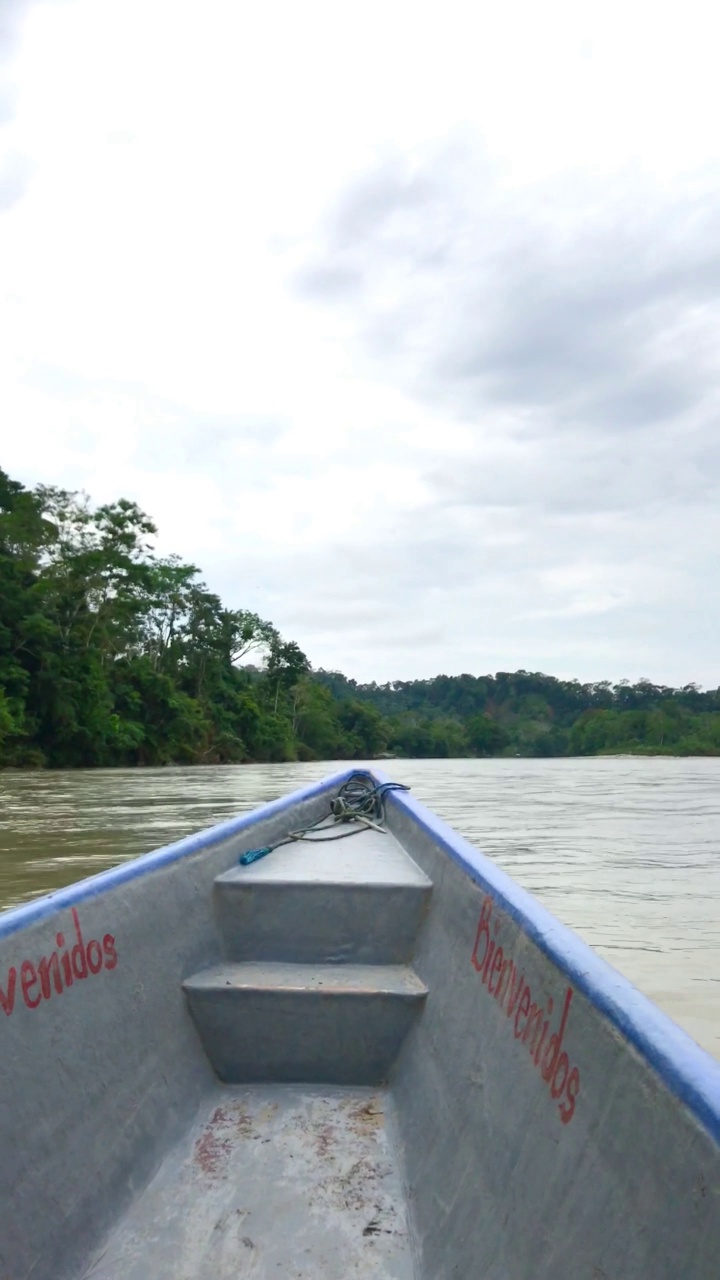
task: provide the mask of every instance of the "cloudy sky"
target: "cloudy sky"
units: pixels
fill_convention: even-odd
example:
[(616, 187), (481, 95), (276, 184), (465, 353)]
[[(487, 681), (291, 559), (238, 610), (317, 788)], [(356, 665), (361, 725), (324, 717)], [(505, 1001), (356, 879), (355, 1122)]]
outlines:
[(300, 643), (315, 664), (375, 680), (523, 668), (583, 679), (629, 677), (718, 686), (720, 506), (720, 103), (714, 5), (692, 3), (475, 3), (374, 0), (204, 0), (0, 0), (0, 465), (21, 481), (86, 489), (96, 501), (131, 496), (160, 524), (160, 548), (191, 559), (228, 604), (255, 609)]

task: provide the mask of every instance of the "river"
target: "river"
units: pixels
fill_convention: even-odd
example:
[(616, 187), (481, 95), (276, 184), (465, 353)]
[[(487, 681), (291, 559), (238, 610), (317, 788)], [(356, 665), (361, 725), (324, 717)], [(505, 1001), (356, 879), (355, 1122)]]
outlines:
[[(395, 779), (410, 784), (415, 795), (482, 849), (668, 1013), (705, 1048), (720, 1060), (720, 759), (616, 758), (612, 759), (393, 761), (384, 766)], [(281, 795), (342, 766), (325, 763), (147, 770), (0, 773), (0, 906), (7, 907), (69, 883)]]

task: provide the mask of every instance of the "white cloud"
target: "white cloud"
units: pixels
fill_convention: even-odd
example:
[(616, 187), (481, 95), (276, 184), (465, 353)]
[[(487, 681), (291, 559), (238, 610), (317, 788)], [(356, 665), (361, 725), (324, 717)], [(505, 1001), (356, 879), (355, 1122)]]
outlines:
[(411, 3), (267, 3), (62, 0), (20, 6), (0, 85), (0, 286), (0, 386), (4, 468), (25, 481), (84, 487), (100, 502), (122, 494), (137, 499), (160, 523), (162, 547), (194, 560), (229, 603), (261, 609), (304, 646), (315, 663), (378, 679), (520, 666), (585, 677), (648, 675), (663, 681), (719, 683), (715, 649), (719, 457), (717, 441), (717, 89), (711, 5), (689, 3), (678, 16), (650, 5)]

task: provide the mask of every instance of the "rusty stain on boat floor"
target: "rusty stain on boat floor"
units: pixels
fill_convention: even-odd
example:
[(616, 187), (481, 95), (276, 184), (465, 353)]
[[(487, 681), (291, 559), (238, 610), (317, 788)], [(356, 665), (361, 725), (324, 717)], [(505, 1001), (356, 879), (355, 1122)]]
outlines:
[(412, 1280), (414, 1270), (401, 1183), (386, 1125), (387, 1095), (381, 1090), (295, 1086), (221, 1087), (185, 1142), (168, 1156), (156, 1177), (131, 1209), (86, 1274), (86, 1280), (242, 1280), (244, 1276), (256, 1280), (346, 1280)]

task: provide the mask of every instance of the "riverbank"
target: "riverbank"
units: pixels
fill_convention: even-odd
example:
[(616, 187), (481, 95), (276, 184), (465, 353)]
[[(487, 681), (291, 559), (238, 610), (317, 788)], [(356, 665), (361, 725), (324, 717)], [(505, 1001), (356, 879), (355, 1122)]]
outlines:
[[(227, 761), (220, 762), (205, 760), (192, 761), (168, 760), (159, 763), (139, 762), (131, 764), (85, 764), (71, 767), (71, 771), (141, 771), (163, 769), (178, 769), (209, 770), (226, 767), (239, 768), (261, 767), (268, 764), (328, 764), (333, 763), (352, 764), (355, 759), (335, 755), (324, 759), (317, 756), (303, 760), (293, 759), (271, 762), (259, 760)], [(629, 760), (642, 758), (687, 759), (696, 759), (720, 757), (720, 749), (679, 752), (671, 749), (638, 747), (634, 750), (605, 750), (581, 755), (545, 756), (540, 758), (561, 760), (602, 759)], [(366, 756), (363, 761), (381, 766), (408, 760), (425, 759), (429, 762), (493, 760), (537, 760), (538, 756), (504, 752), (496, 756), (482, 756), (465, 755), (461, 756), (421, 757), (393, 755)], [(67, 771), (67, 766), (29, 765), (0, 765), (0, 776), (40, 772), (49, 774)]]

